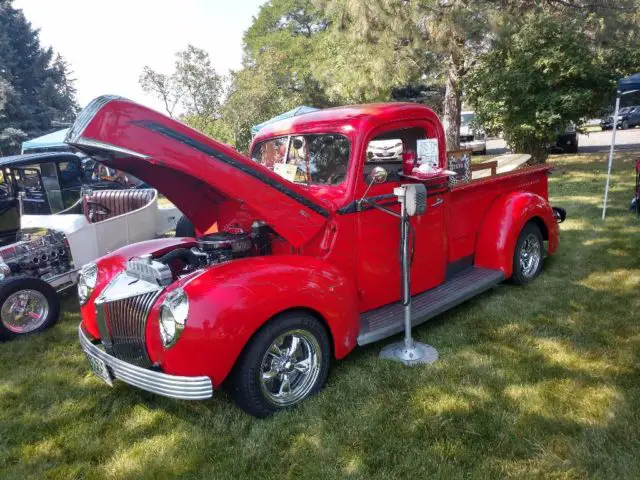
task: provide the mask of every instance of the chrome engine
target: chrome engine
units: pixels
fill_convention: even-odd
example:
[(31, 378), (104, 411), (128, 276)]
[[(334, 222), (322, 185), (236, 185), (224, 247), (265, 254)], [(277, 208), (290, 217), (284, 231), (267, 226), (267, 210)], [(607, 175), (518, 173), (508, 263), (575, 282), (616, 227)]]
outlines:
[(66, 237), (62, 232), (48, 230), (43, 235), (27, 237), (16, 243), (0, 248), (0, 260), (8, 267), (6, 272), (13, 276), (28, 276), (40, 278), (46, 280), (73, 270), (73, 261)]

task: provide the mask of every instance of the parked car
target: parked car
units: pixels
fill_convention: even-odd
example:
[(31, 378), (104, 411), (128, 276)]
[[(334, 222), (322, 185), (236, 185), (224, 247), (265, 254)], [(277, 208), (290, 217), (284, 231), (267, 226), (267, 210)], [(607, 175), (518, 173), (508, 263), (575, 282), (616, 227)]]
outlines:
[(569, 124), (565, 129), (557, 134), (555, 145), (552, 145), (550, 149), (552, 153), (578, 153), (579, 143), (579, 138), (578, 133), (574, 124)]
[[(215, 389), (226, 386), (239, 406), (259, 418), (296, 405), (322, 388), (333, 360), (342, 359), (357, 346), (375, 342), (403, 331), (403, 305), (400, 300), (399, 207), (394, 191), (402, 182), (423, 184), (427, 189), (425, 213), (412, 219), (412, 268), (413, 320), (415, 326), (510, 278), (516, 284), (529, 284), (539, 275), (546, 254), (554, 254), (560, 241), (556, 214), (547, 201), (548, 165), (530, 167), (450, 187), (443, 128), (437, 116), (424, 105), (399, 103), (335, 108), (314, 112), (263, 127), (252, 142), (250, 158), (166, 116), (119, 97), (102, 97), (93, 101), (78, 117), (67, 142), (115, 168), (130, 172), (161, 191), (190, 218), (201, 237), (149, 241), (120, 248), (83, 268), (78, 289), (82, 320), (78, 337), (93, 372), (109, 384), (116, 380), (167, 397), (195, 400), (211, 398)], [(410, 151), (424, 138), (437, 139), (438, 165), (424, 177), (404, 176), (402, 163), (389, 162), (389, 171), (367, 157), (367, 144), (386, 138), (400, 138)], [(281, 144), (297, 150), (295, 158), (280, 155)]]
[[(0, 157), (0, 202), (17, 206), (19, 197), (22, 202), (22, 214), (56, 214), (78, 203), (82, 187), (89, 187), (94, 190), (144, 187), (141, 181), (130, 175), (105, 166), (85, 156), (67, 152), (55, 151), (57, 152), (35, 153), (4, 157)], [(15, 232), (20, 227), (17, 222)]]
[(403, 142), (397, 139), (388, 139), (386, 140), (379, 140), (369, 143), (367, 150), (367, 158), (371, 161), (379, 161), (381, 162), (397, 160), (401, 160), (403, 151)]
[[(124, 189), (122, 184), (114, 180), (93, 179), (84, 185), (81, 169), (69, 167), (80, 159), (72, 153), (57, 152), (1, 158), (3, 181), (0, 190), (5, 207), (1, 217), (5, 238), (10, 244), (0, 247), (0, 339), (7, 340), (23, 335), (39, 332), (54, 324), (59, 314), (58, 292), (75, 285), (81, 266), (124, 245), (153, 238), (175, 228), (180, 212), (173, 206), (161, 207), (157, 206), (157, 191), (152, 189)], [(115, 185), (121, 186), (119, 190), (103, 189)]]
[(483, 155), (486, 154), (487, 144), (487, 136), (483, 129), (478, 126), (475, 122), (475, 113), (472, 111), (463, 111), (461, 114), (460, 139), (460, 144), (462, 149), (469, 149), (474, 153)]
[[(35, 214), (48, 214), (60, 211), (76, 202), (80, 195), (80, 188), (87, 179), (78, 156), (71, 153), (55, 152), (12, 156), (0, 158), (0, 245), (15, 242), (20, 228), (20, 213)], [(89, 181), (96, 189), (108, 187), (104, 183)], [(96, 162), (88, 160), (92, 165)], [(19, 198), (22, 203), (19, 207)]]
[[(640, 124), (640, 106), (630, 106), (626, 107), (620, 108), (617, 119), (617, 128), (624, 129), (633, 128)], [(601, 121), (601, 128), (604, 130), (613, 129), (613, 115), (605, 116)]]

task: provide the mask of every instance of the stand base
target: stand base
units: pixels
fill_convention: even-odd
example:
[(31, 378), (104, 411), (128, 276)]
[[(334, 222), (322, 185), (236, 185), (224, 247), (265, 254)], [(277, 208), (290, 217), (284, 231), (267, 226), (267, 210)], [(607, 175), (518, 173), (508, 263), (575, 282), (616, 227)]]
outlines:
[(413, 348), (407, 349), (403, 340), (389, 345), (383, 348), (379, 356), (383, 359), (387, 359), (401, 362), (407, 366), (411, 366), (421, 364), (433, 364), (439, 357), (438, 351), (432, 346), (418, 342), (413, 342)]

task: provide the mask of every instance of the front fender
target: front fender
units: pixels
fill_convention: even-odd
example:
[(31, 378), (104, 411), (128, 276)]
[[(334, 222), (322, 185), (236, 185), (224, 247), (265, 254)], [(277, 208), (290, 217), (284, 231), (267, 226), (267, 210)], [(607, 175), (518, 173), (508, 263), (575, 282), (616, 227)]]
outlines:
[(184, 332), (174, 346), (166, 351), (161, 345), (158, 327), (159, 306), (164, 296), (160, 297), (150, 315), (147, 330), (147, 340), (152, 360), (163, 366), (164, 372), (180, 375), (209, 375), (217, 387), (224, 380), (247, 343), (258, 329), (274, 316), (283, 311), (298, 308), (311, 310), (323, 318), (329, 328), (336, 358), (341, 358), (355, 347), (359, 328), (359, 317), (357, 305), (357, 291), (353, 283), (338, 269), (324, 261), (309, 257), (287, 255), (241, 259), (212, 267), (199, 275), (183, 279), (165, 292), (182, 285), (189, 299), (189, 313)]
[(476, 243), (475, 258), (475, 266), (499, 270), (503, 271), (506, 278), (512, 276), (513, 266), (513, 257), (519, 234), (526, 223), (534, 219), (543, 229), (543, 235), (548, 241), (548, 254), (554, 253), (558, 245), (559, 230), (548, 201), (539, 195), (529, 192), (517, 191), (500, 197), (493, 202), (487, 211), (481, 223)]

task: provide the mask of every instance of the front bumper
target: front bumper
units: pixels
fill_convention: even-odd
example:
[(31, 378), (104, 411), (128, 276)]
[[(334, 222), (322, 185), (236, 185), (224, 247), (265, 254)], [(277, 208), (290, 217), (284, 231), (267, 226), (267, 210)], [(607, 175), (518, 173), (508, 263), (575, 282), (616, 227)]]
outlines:
[(188, 400), (203, 400), (213, 397), (213, 386), (210, 378), (206, 376), (196, 376), (192, 377), (171, 375), (133, 365), (108, 354), (92, 342), (80, 325), (79, 330), (79, 340), (84, 353), (100, 360), (105, 363), (113, 377), (135, 387), (160, 395), (172, 398)]

